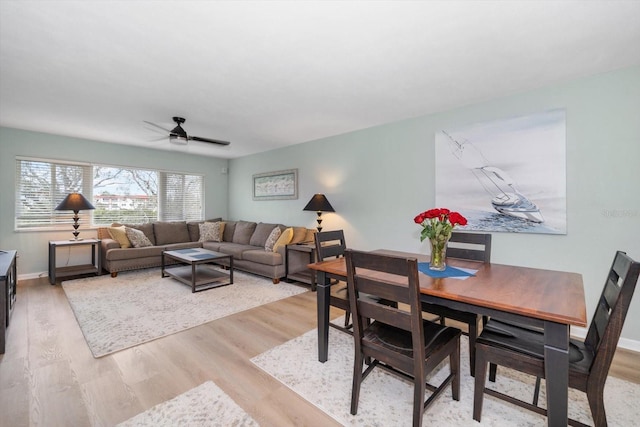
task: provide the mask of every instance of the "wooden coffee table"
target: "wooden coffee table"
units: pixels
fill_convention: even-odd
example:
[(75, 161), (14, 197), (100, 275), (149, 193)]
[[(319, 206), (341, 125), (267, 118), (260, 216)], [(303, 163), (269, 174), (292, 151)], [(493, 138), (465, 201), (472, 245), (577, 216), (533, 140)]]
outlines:
[[(182, 249), (166, 251), (162, 251), (162, 277), (171, 277), (190, 286), (193, 293), (217, 287), (233, 284), (233, 256), (226, 254), (212, 251), (200, 248), (191, 248), (187, 249)], [(165, 258), (176, 260), (185, 265), (171, 266), (165, 266)], [(216, 264), (229, 268), (228, 274), (218, 268), (214, 268), (212, 264)]]

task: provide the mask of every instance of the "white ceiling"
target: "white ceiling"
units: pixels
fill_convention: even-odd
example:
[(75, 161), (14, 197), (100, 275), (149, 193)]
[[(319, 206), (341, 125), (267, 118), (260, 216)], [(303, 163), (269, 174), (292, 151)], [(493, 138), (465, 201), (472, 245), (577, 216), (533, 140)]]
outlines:
[[(180, 151), (225, 158), (233, 158), (461, 106), (640, 63), (640, 1), (254, 1), (0, 1), (0, 125), (102, 141)], [(172, 129), (171, 116), (186, 117), (185, 130), (191, 135), (233, 141), (230, 147), (191, 142), (186, 146), (172, 145), (151, 127), (143, 125), (144, 119)]]

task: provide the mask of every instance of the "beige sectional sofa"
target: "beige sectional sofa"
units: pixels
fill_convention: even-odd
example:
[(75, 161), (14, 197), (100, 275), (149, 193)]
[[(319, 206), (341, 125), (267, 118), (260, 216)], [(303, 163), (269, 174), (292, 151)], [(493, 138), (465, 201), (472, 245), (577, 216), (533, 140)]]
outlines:
[[(101, 240), (102, 252), (102, 267), (114, 277), (119, 272), (161, 266), (161, 252), (165, 250), (199, 247), (232, 255), (234, 259), (234, 268), (270, 278), (277, 284), (286, 274), (286, 244), (313, 241), (315, 230), (302, 227), (292, 227), (279, 224), (259, 223), (247, 221), (225, 221), (217, 219), (206, 222), (222, 222), (219, 226), (222, 232), (216, 240), (204, 240), (200, 238), (200, 231), (205, 221), (197, 222), (157, 222), (145, 224), (112, 224), (111, 228), (98, 228), (98, 236)], [(307, 254), (290, 251), (288, 262), (290, 272), (305, 269), (308, 262)], [(136, 242), (132, 235), (137, 230), (143, 233), (151, 246), (137, 247), (128, 247), (132, 242), (123, 235), (125, 231)], [(266, 242), (270, 237), (278, 233), (273, 231), (277, 226), (280, 230), (281, 238), (275, 248), (270, 249), (274, 242)]]

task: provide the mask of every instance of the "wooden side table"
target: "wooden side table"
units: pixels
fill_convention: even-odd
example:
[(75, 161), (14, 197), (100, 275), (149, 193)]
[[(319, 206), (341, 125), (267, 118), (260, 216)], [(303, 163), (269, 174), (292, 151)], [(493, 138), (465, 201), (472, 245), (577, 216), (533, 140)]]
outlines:
[(10, 317), (14, 307), (16, 299), (17, 281), (17, 274), (16, 261), (17, 251), (12, 250), (8, 251), (0, 251), (0, 354), (5, 353), (6, 335), (6, 330), (9, 325)]
[[(49, 280), (53, 286), (56, 282), (57, 278), (96, 273), (96, 275), (102, 275), (101, 257), (101, 239), (84, 239), (82, 240), (71, 240), (49, 241)], [(91, 264), (84, 264), (60, 267), (56, 267), (56, 249), (62, 247), (73, 247), (76, 246), (91, 246), (91, 256), (92, 260)]]
[(290, 271), (289, 266), (289, 252), (298, 252), (307, 253), (309, 257), (309, 264), (316, 262), (316, 249), (313, 243), (306, 242), (302, 243), (286, 245), (285, 256), (285, 271), (287, 280), (297, 281), (303, 283), (310, 284), (312, 292), (316, 290), (316, 276), (314, 271), (305, 267), (304, 269), (296, 271)]

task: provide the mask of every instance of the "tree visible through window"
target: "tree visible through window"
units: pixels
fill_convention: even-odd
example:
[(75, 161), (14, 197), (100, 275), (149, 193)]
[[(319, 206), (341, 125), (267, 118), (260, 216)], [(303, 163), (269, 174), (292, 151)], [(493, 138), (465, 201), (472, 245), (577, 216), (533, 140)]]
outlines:
[(109, 225), (114, 222), (127, 223), (144, 223), (159, 220), (171, 221), (180, 220), (201, 220), (204, 216), (204, 206), (203, 202), (204, 186), (203, 176), (153, 170), (100, 165), (89, 165), (53, 162), (42, 160), (18, 159), (16, 165), (16, 229), (60, 228), (72, 222), (73, 212), (55, 211), (55, 208), (69, 192), (82, 192), (93, 204), (96, 210), (84, 212), (83, 218), (91, 218), (91, 225)]

